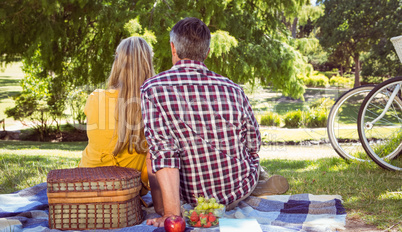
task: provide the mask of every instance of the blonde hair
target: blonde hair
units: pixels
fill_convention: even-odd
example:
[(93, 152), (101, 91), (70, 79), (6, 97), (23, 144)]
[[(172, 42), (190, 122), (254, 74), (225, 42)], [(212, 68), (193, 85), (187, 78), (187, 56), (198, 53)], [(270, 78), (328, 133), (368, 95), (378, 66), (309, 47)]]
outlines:
[(108, 89), (115, 89), (119, 90), (118, 99), (115, 110), (115, 114), (117, 118), (115, 134), (119, 138), (112, 154), (115, 156), (128, 145), (128, 153), (133, 154), (133, 147), (138, 154), (145, 154), (148, 150), (145, 141), (144, 129), (141, 111), (140, 96), (140, 86), (149, 78), (155, 75), (152, 60), (153, 53), (151, 47), (147, 44), (145, 40), (139, 37), (130, 37), (123, 40), (116, 49), (116, 55), (108, 81)]

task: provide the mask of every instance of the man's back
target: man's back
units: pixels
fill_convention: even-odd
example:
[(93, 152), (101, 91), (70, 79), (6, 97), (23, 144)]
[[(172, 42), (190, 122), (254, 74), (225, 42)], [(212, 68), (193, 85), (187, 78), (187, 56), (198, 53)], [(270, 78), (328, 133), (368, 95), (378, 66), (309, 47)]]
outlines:
[(210, 71), (201, 62), (186, 60), (181, 60), (170, 70), (161, 73), (145, 82), (141, 89), (142, 93), (142, 106), (144, 118), (145, 132), (153, 158), (153, 170), (157, 171), (163, 168), (180, 168), (180, 183), (183, 199), (188, 202), (195, 202), (195, 197), (199, 195), (217, 198), (222, 204), (229, 204), (245, 195), (257, 181), (259, 160), (257, 153), (261, 142), (258, 126), (248, 101), (242, 89), (228, 79)]

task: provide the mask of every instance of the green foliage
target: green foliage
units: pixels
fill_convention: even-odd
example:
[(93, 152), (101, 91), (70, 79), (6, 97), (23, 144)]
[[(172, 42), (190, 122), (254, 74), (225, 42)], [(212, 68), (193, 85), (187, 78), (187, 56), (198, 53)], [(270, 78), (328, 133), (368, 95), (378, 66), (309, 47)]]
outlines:
[(33, 129), (37, 131), (40, 136), (39, 138), (42, 142), (46, 135), (50, 132), (51, 116), (49, 108), (47, 106), (46, 102), (31, 95), (26, 93), (23, 93), (14, 97), (13, 98), (15, 102), (15, 106), (5, 110), (6, 117), (11, 117), (15, 120), (21, 121), (24, 125), (28, 125), (26, 120), (33, 124)]
[(352, 79), (345, 77), (339, 76), (335, 76), (331, 78), (329, 82), (331, 86), (333, 86), (345, 88), (352, 88), (354, 83), (353, 84), (353, 79)]
[(317, 21), (320, 28), (320, 43), (332, 53), (332, 60), (341, 66), (347, 67), (349, 57), (353, 57), (355, 65), (355, 85), (359, 85), (360, 66), (359, 65), (361, 52), (368, 52), (374, 47), (383, 39), (388, 39), (393, 36), (402, 34), (402, 29), (400, 25), (402, 14), (402, 8), (399, 0), (392, 0), (388, 1), (374, 0), (351, 1), (341, 0), (322, 0), (325, 7), (325, 14)]
[(77, 120), (79, 124), (84, 124), (85, 122), (86, 114), (85, 116), (84, 110), (86, 102), (87, 96), (88, 98), (88, 93), (85, 89), (81, 88), (74, 88), (69, 94), (67, 98), (67, 103), (70, 107), (71, 112), (72, 114), (73, 120)]
[(363, 76), (362, 79), (362, 83), (369, 84), (378, 84), (384, 81), (385, 81), (386, 78), (378, 76)]
[(333, 76), (337, 76), (338, 74), (338, 70), (336, 69), (331, 71), (320, 72), (323, 74), (329, 79), (333, 77)]
[(246, 83), (250, 80), (256, 78), (261, 80), (262, 85), (271, 85), (285, 94), (297, 98), (301, 98), (304, 91), (301, 81), (297, 79), (297, 75), (305, 72), (308, 67), (306, 59), (293, 47), (288, 45), (292, 43), (287, 33), (289, 33), (278, 17), (278, 12), (282, 12), (286, 15), (295, 15), (301, 8), (305, 1), (298, 0), (294, 1), (284, 1), (279, 4), (273, 0), (265, 1), (255, 0), (246, 2), (238, 0), (226, 1), (218, 1), (208, 0), (194, 1), (180, 0), (178, 1), (157, 1), (148, 13), (140, 15), (139, 21), (142, 26), (154, 32), (158, 40), (158, 48), (155, 48), (155, 68), (157, 72), (169, 69), (172, 64), (169, 43), (169, 31), (176, 22), (185, 17), (197, 17), (204, 21), (209, 27), (213, 36), (210, 55), (205, 61), (208, 68), (213, 71), (229, 78), (238, 83)]
[[(139, 0), (134, 3), (130, 0), (87, 1), (83, 0), (40, 1), (30, 0), (17, 3), (13, 0), (5, 0), (0, 3), (0, 31), (5, 32), (0, 34), (0, 61), (8, 62), (19, 56), (29, 62), (39, 58), (43, 74), (52, 76), (50, 92), (63, 93), (72, 86), (95, 85), (106, 81), (113, 60), (114, 50), (122, 38), (132, 35), (142, 36), (150, 43), (154, 45), (155, 61), (155, 70), (159, 72), (171, 68), (171, 58), (169, 42), (169, 31), (176, 22), (185, 17), (198, 17), (208, 25), (213, 36), (210, 56), (205, 62), (210, 69), (235, 81), (245, 83), (250, 79), (259, 78), (264, 85), (271, 84), (286, 95), (301, 98), (304, 91), (302, 82), (295, 77), (308, 69), (307, 60), (290, 45), (292, 41), (288, 36), (288, 32), (278, 16), (281, 11), (284, 17), (297, 15), (305, 3), (305, 0), (283, 1), (271, 0), (267, 1), (255, 0), (245, 2), (241, 0), (221, 1), (206, 0), (194, 1), (185, 0), (171, 1), (155, 1)], [(32, 58), (34, 53), (39, 50), (41, 57)]]
[(309, 111), (306, 112), (305, 119), (305, 127), (310, 128), (326, 127), (327, 125), (327, 116), (329, 112), (321, 108), (314, 108)]
[(309, 109), (305, 112), (304, 116), (305, 116), (304, 126), (308, 128), (326, 127), (327, 125), (327, 119), (331, 108), (335, 102), (332, 99), (328, 98), (321, 98), (314, 101), (309, 104)]
[(299, 51), (305, 56), (308, 58), (308, 62), (312, 64), (314, 67), (318, 67), (318, 66), (323, 64), (327, 61), (328, 57), (328, 54), (327, 54), (319, 43), (319, 40), (312, 35), (309, 37), (297, 39), (296, 40), (296, 46)]
[[(23, 62), (23, 70), (25, 73), (24, 79), (21, 80), (20, 84), (22, 88), (21, 94), (14, 96), (15, 106), (10, 108), (6, 109), (5, 113), (7, 116), (20, 121), (25, 125), (32, 124), (33, 128), (37, 131), (40, 136), (40, 140), (43, 141), (45, 137), (50, 131), (50, 125), (55, 121), (58, 127), (58, 119), (63, 116), (64, 106), (64, 101), (54, 101), (54, 99), (61, 99), (58, 97), (54, 97), (55, 93), (49, 92), (52, 88), (52, 79), (42, 69), (37, 62)], [(35, 51), (35, 56), (39, 57), (41, 55), (39, 51)], [(39, 60), (32, 60), (34, 61), (40, 61)]]
[(299, 110), (295, 110), (297, 111), (291, 111), (285, 114), (284, 118), (283, 119), (285, 125), (284, 126), (284, 127), (291, 128), (298, 128), (302, 126), (303, 124), (303, 111)]
[(309, 103), (309, 107), (312, 108), (319, 108), (325, 110), (330, 111), (335, 102), (334, 100), (330, 98), (327, 98), (323, 97), (325, 98), (320, 98)]
[(301, 79), (302, 79), (304, 84), (309, 87), (325, 87), (329, 86), (329, 82), (327, 77), (325, 75), (321, 74), (318, 74), (316, 73), (311, 76), (302, 76)]
[(260, 121), (260, 125), (271, 126), (280, 126), (281, 120), (280, 116), (276, 113), (272, 112), (268, 112), (262, 116), (261, 117)]
[(307, 110), (301, 110), (291, 111), (286, 114), (283, 119), (284, 123), (285, 123), (285, 127), (290, 128), (298, 128), (302, 127), (309, 128), (326, 127), (327, 122), (327, 118), (330, 110), (334, 103), (334, 100), (327, 98), (320, 98), (310, 103)]
[(129, 22), (124, 25), (124, 29), (131, 35), (129, 36), (134, 36), (141, 37), (152, 47), (157, 41), (155, 34), (155, 33), (145, 28), (146, 29), (142, 29), (142, 27), (139, 22), (139, 20), (140, 19), (137, 18), (129, 20)]
[(250, 79), (243, 87), (243, 89), (246, 95), (251, 96), (255, 95), (253, 94), (256, 93), (261, 93), (259, 92), (263, 91), (263, 86), (261, 85), (261, 81), (258, 79)]
[(219, 57), (230, 52), (230, 50), (238, 45), (238, 42), (235, 37), (231, 36), (228, 31), (225, 31), (218, 30), (210, 34), (212, 35), (211, 36), (210, 53), (210, 54), (214, 54), (214, 56)]

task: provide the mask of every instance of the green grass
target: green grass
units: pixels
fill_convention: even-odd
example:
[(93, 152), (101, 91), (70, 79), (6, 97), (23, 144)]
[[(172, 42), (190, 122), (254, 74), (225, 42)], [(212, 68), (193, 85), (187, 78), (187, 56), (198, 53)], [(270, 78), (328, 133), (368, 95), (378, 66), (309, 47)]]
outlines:
[[(308, 193), (318, 195), (340, 195), (343, 199), (343, 205), (347, 209), (348, 217), (359, 218), (370, 224), (383, 228), (388, 228), (399, 223), (402, 218), (402, 173), (383, 170), (373, 163), (362, 163), (344, 160), (340, 158), (327, 158), (312, 161), (304, 160), (291, 160), (263, 159), (262, 163), (271, 173), (280, 174), (288, 178), (291, 187), (287, 194), (295, 194)], [(47, 173), (53, 169), (76, 167), (80, 159), (82, 150), (86, 147), (86, 142), (52, 143), (34, 142), (0, 141), (0, 193), (11, 193), (46, 181)], [(402, 225), (400, 224), (395, 227), (402, 229)]]
[(397, 224), (396, 228), (402, 229), (402, 193), (402, 172), (392, 172), (381, 169), (376, 164), (372, 163), (353, 162), (344, 160), (340, 158), (326, 158), (313, 161), (301, 160), (263, 160), (262, 165), (266, 167), (271, 173), (280, 174), (288, 178), (291, 187), (287, 194), (295, 194), (308, 193), (318, 195), (340, 195), (343, 199), (343, 205), (347, 209), (348, 217), (359, 218), (363, 220), (368, 224), (376, 225), (380, 228), (385, 229)]
[(5, 141), (0, 141), (0, 194), (9, 193), (30, 187), (46, 181), (47, 172), (54, 169), (71, 168), (77, 167), (79, 161), (81, 157), (81, 153), (87, 143), (85, 142), (52, 143)]

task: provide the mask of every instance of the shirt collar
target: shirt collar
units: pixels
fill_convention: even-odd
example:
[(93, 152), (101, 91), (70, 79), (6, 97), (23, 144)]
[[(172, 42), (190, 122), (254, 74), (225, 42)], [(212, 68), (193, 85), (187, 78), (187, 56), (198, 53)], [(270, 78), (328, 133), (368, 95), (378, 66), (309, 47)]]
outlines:
[(208, 69), (204, 63), (199, 61), (191, 60), (180, 60), (170, 69), (178, 69), (182, 68), (191, 69), (201, 69), (208, 70)]

